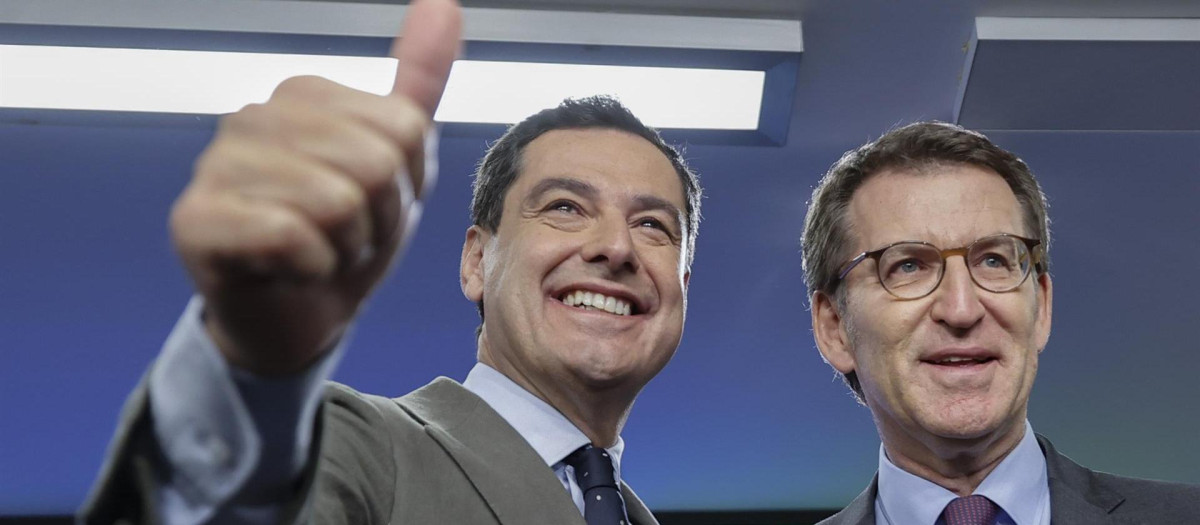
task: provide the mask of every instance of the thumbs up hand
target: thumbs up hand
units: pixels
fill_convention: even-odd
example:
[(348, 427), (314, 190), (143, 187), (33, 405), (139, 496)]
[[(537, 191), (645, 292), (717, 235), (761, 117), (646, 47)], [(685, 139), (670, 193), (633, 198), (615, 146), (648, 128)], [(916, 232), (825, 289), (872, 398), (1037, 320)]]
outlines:
[(198, 290), (206, 299), (205, 326), (227, 360), (236, 366), (267, 376), (297, 372), (329, 350), (390, 266), (409, 228), (409, 214), (434, 174), (425, 172), (424, 143), (460, 44), (461, 14), (455, 0), (418, 0), (409, 6), (402, 34), (391, 49), (398, 62), (392, 93), (382, 96), (358, 91), (319, 77), (296, 77), (282, 82), (266, 103), (250, 105), (222, 119), (211, 143), (196, 161), (192, 180), (173, 206), (169, 225), (174, 244)]

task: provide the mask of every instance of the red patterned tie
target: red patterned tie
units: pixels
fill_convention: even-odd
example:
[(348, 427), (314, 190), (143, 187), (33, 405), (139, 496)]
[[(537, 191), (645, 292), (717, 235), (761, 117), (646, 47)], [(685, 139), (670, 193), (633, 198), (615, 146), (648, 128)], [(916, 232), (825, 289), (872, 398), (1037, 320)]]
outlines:
[(993, 525), (1000, 509), (994, 502), (981, 495), (972, 495), (972, 496), (956, 498), (947, 505), (942, 514), (946, 525)]

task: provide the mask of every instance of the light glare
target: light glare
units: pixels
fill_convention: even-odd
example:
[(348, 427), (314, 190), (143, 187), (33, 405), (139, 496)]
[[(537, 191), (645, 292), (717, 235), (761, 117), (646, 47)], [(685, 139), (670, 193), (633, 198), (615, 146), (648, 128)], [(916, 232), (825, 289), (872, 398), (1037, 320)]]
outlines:
[[(391, 89), (396, 61), (391, 58), (171, 50), (0, 45), (0, 107), (207, 114), (233, 113), (247, 104), (265, 101), (281, 80), (298, 75), (318, 75), (367, 92), (383, 94)], [(762, 71), (468, 61), (456, 61), (436, 120), (443, 122), (514, 123), (541, 109), (555, 106), (565, 98), (607, 94), (616, 96), (647, 124), (662, 128), (757, 130), (765, 75)]]
[(460, 61), (455, 63), (437, 119), (444, 122), (514, 123), (539, 110), (555, 106), (565, 98), (604, 94), (614, 95), (644, 122), (654, 127), (757, 130), (765, 73), (757, 71), (505, 62)]

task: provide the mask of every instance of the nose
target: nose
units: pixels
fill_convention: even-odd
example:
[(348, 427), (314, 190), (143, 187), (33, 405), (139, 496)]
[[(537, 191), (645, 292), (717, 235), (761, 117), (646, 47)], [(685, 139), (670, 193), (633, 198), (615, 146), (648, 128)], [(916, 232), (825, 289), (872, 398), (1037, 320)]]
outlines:
[(606, 265), (611, 272), (616, 273), (624, 271), (635, 273), (640, 267), (640, 262), (638, 258), (631, 231), (629, 226), (623, 217), (607, 217), (596, 221), (587, 233), (587, 238), (582, 249), (582, 256), (586, 262)]
[(945, 262), (945, 273), (940, 284), (934, 294), (931, 312), (933, 320), (959, 330), (968, 329), (977, 324), (984, 315), (985, 309), (980, 299), (980, 291), (973, 281), (962, 256), (949, 257)]

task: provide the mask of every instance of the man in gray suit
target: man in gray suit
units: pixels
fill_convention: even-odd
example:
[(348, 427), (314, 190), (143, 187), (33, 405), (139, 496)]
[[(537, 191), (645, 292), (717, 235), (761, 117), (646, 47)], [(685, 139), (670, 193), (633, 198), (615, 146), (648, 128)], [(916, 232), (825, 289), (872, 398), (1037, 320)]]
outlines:
[(979, 134), (945, 123), (918, 123), (895, 130), (841, 157), (815, 189), (805, 223), (803, 253), (814, 334), (820, 352), (872, 413), (882, 442), (877, 475), (868, 488), (844, 510), (822, 523), (914, 525), (1013, 524), (1200, 523), (1200, 487), (1126, 478), (1087, 470), (1057, 452), (1046, 438), (1034, 434), (1025, 414), (1040, 355), (1050, 336), (1053, 290), (1048, 268), (1049, 231), (1044, 194), (1025, 163)]
[(461, 290), (484, 318), (477, 334), (478, 363), (462, 384), (443, 378), (398, 399), (366, 395), (341, 385), (323, 386), (344, 347), (344, 333), (412, 230), (433, 169), (425, 167), (425, 138), (458, 45), (460, 11), (448, 0), (414, 2), (394, 53), (399, 60), (394, 92), (386, 97), (363, 93), (314, 77), (283, 82), (268, 102), (225, 117), (170, 217), (174, 243), (199, 291), (127, 407), (108, 461), (80, 517), (86, 523), (308, 523), (655, 524), (648, 510), (620, 478), (621, 429), (638, 391), (666, 365), (680, 342), (701, 191), (679, 154), (617, 102), (601, 97), (566, 102), (510, 128), (480, 164), (460, 265)]

